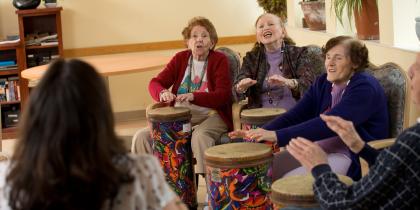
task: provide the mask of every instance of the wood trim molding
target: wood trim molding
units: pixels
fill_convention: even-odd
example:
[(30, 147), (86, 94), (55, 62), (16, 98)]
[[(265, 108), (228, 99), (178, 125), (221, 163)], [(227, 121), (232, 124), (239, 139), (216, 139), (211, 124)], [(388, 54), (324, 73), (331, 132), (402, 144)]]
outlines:
[(146, 111), (145, 109), (143, 110), (123, 111), (121, 112), (114, 112), (114, 120), (117, 122), (121, 122), (135, 120), (146, 120)]
[[(151, 42), (134, 44), (116, 45), (84, 48), (64, 49), (64, 57), (68, 58), (77, 57), (99, 55), (135, 52), (149, 51), (178, 49), (185, 48), (184, 41), (182, 40), (175, 40), (171, 41)], [(217, 45), (230, 45), (241, 44), (254, 43), (256, 40), (255, 35), (246, 35), (242, 36), (238, 36), (220, 37)]]

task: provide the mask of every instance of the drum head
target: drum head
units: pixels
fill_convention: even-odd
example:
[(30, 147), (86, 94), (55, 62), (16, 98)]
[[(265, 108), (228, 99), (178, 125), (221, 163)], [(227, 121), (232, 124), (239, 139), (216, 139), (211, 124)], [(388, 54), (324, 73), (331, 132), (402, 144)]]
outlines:
[(241, 115), (241, 123), (247, 124), (258, 125), (264, 124), (269, 121), (273, 119), (283, 113), (287, 111), (286, 110), (282, 108), (258, 108), (254, 109), (248, 109), (242, 110)]
[(182, 107), (162, 107), (160, 108), (159, 108), (148, 110), (147, 117), (150, 121), (155, 122), (169, 122), (179, 120), (189, 120), (191, 117), (190, 111), (188, 108)]
[(214, 167), (227, 168), (245, 167), (259, 165), (267, 162), (272, 160), (272, 152), (271, 147), (267, 146), (266, 144), (256, 143), (240, 142), (242, 143), (233, 143), (220, 145), (212, 147), (206, 150), (204, 156), (206, 164)]
[[(310, 175), (296, 175), (298, 176), (293, 176), (282, 178), (274, 182), (271, 188), (272, 190), (271, 200), (276, 204), (286, 205), (287, 206), (291, 205), (299, 207), (311, 207), (318, 206), (314, 196), (313, 188), (314, 178)], [(352, 179), (346, 176), (338, 175), (339, 179), (343, 182), (348, 185), (352, 185)]]

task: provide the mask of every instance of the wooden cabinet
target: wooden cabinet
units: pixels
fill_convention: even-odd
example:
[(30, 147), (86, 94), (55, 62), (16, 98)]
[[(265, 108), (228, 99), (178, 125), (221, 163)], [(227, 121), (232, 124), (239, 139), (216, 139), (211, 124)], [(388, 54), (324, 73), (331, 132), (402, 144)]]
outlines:
[[(4, 96), (5, 100), (0, 101), (2, 115), (1, 123), (3, 138), (15, 138), (15, 130), (13, 122), (10, 122), (10, 116), (15, 117), (17, 114), (19, 116), (29, 95), (28, 81), (20, 76), (21, 71), (34, 66), (46, 64), (55, 59), (63, 56), (62, 32), (61, 21), (61, 7), (55, 8), (46, 8), (26, 10), (17, 10), (16, 13), (18, 18), (20, 43), (4, 44), (0, 45), (0, 91), (3, 83), (7, 83), (8, 92), (10, 88), (14, 88), (8, 96)], [(1, 60), (3, 64), (14, 61), (17, 66), (1, 70)], [(17, 86), (20, 91), (15, 91)], [(8, 133), (14, 133), (9, 136)]]
[(55, 58), (62, 57), (63, 53), (62, 35), (61, 18), (62, 7), (58, 7), (56, 8), (47, 8), (27, 10), (17, 10), (16, 13), (18, 15), (19, 29), (19, 35), (24, 47), (24, 69), (29, 68), (34, 66), (46, 64)]
[(21, 102), (24, 100), (23, 97), (28, 92), (27, 82), (22, 80), (20, 73), (24, 68), (23, 57), (24, 59), (23, 51), (23, 47), (21, 42), (16, 43), (8, 44), (0, 44), (0, 99), (1, 117), (2, 139), (11, 138), (15, 136), (9, 136), (10, 133), (15, 133), (15, 126), (19, 119), (21, 107), (22, 107)]

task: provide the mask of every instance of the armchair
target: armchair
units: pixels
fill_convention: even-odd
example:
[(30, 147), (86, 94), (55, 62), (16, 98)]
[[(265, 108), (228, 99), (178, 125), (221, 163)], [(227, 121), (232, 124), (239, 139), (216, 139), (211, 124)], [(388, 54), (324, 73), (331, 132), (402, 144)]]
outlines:
[[(405, 129), (408, 127), (408, 122), (409, 118), (408, 114), (409, 106), (409, 81), (406, 72), (400, 67), (394, 63), (387, 63), (378, 67), (372, 65), (367, 71), (377, 78), (381, 85), (383, 86), (388, 103), (389, 121), (389, 128), (390, 134), (389, 139), (377, 140), (367, 143), (374, 148), (380, 150), (390, 147), (395, 142), (395, 138)], [(368, 165), (365, 160), (361, 159), (362, 173), (363, 176), (367, 174), (368, 170)]]

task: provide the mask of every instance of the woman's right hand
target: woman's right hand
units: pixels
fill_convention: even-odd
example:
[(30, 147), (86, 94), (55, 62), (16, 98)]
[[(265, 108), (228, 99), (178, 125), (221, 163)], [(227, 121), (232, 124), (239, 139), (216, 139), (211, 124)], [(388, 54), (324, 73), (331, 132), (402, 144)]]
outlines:
[(175, 95), (171, 92), (168, 90), (163, 90), (160, 94), (160, 102), (171, 102), (175, 100), (176, 99), (176, 95)]
[(247, 92), (246, 91), (247, 89), (252, 86), (256, 84), (258, 82), (255, 80), (250, 79), (252, 78), (243, 78), (245, 79), (240, 80), (238, 84), (236, 86), (236, 92), (241, 93)]
[(229, 138), (234, 139), (241, 138), (245, 138), (247, 133), (247, 130), (237, 130), (235, 131), (229, 132), (228, 134)]
[(338, 134), (339, 136), (345, 144), (349, 147), (351, 151), (357, 154), (358, 153), (363, 149), (365, 143), (361, 138), (355, 129), (354, 125), (351, 121), (347, 121), (341, 118), (342, 117), (333, 116), (329, 116), (322, 114), (320, 116), (322, 120), (324, 120), (329, 128)]

